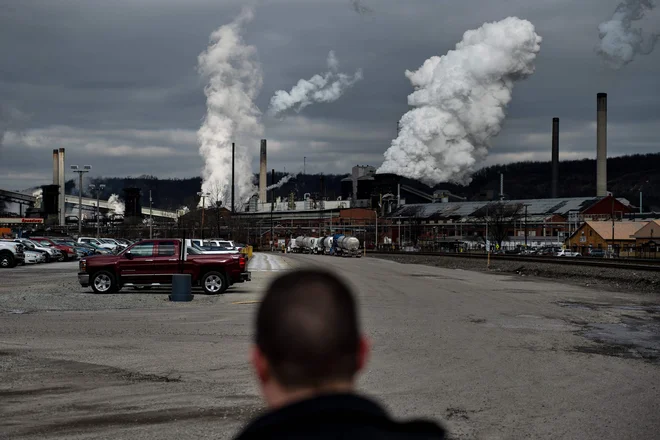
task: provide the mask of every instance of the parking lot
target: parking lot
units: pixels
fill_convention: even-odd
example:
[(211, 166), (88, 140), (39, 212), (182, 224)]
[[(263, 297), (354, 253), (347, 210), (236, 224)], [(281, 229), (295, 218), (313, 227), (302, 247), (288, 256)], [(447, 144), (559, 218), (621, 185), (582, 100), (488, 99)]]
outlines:
[(351, 259), (302, 255), (256, 254), (250, 265), (253, 282), (235, 285), (223, 295), (207, 296), (196, 290), (192, 303), (168, 302), (168, 289), (146, 291), (124, 290), (117, 294), (98, 295), (77, 285), (77, 262), (20, 267), (0, 273), (0, 437), (24, 439), (51, 438), (82, 439), (133, 438), (138, 439), (229, 438), (263, 407), (248, 360), (254, 313), (268, 280), (284, 271), (307, 265), (329, 268), (346, 277), (358, 290), (365, 329), (373, 344), (373, 354), (359, 388), (381, 400), (396, 417), (426, 416), (443, 422), (458, 439), (509, 438), (656, 439), (660, 406), (656, 384), (659, 379), (658, 296), (603, 291), (549, 281), (391, 262), (372, 258)]

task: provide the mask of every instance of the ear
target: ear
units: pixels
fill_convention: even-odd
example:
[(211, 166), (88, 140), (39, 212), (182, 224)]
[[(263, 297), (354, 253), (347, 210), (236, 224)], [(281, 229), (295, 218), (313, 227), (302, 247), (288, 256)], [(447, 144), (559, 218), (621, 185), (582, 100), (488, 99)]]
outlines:
[(357, 358), (357, 370), (358, 372), (364, 369), (367, 363), (369, 357), (371, 346), (370, 342), (366, 336), (361, 335), (359, 340)]
[(260, 383), (266, 383), (270, 378), (269, 368), (267, 359), (257, 345), (253, 345), (251, 351), (251, 362)]

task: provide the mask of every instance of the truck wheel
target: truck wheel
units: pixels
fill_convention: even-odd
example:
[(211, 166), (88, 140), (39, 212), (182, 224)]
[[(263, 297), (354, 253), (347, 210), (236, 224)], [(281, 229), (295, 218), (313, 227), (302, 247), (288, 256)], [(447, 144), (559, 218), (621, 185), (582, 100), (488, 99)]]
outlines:
[(94, 292), (102, 294), (109, 293), (114, 293), (118, 291), (115, 276), (111, 273), (107, 271), (99, 271), (92, 276), (90, 284)]
[(12, 268), (16, 266), (16, 262), (13, 256), (10, 252), (3, 252), (1, 253), (0, 254), (0, 267), (3, 268)]
[(228, 289), (228, 284), (225, 277), (221, 272), (212, 271), (205, 274), (202, 278), (201, 284), (205, 294), (210, 295), (215, 295), (224, 293)]

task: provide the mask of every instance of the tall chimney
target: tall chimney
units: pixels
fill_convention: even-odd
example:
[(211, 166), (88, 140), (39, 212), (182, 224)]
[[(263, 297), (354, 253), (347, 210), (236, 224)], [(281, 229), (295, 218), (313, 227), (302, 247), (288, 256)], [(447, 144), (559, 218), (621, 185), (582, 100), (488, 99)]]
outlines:
[(265, 203), (267, 202), (267, 143), (266, 139), (261, 139), (260, 160), (260, 165), (259, 188), (259, 198), (260, 202)]
[(500, 200), (504, 200), (504, 174), (502, 173), (500, 173)]
[(55, 185), (59, 185), (59, 154), (57, 149), (53, 149), (53, 180), (52, 184)]
[(65, 226), (66, 211), (65, 202), (65, 149), (60, 147), (58, 155), (58, 183), (60, 187), (59, 190), (59, 216), (60, 226)]
[(598, 93), (597, 96), (597, 180), (596, 184), (598, 197), (603, 197), (607, 196), (607, 93)]
[(232, 159), (231, 190), (231, 212), (233, 213), (235, 210), (235, 204), (234, 200), (235, 196), (235, 143), (232, 143)]
[(553, 198), (559, 197), (558, 192), (559, 168), (559, 118), (556, 117), (552, 119), (552, 173), (551, 196)]

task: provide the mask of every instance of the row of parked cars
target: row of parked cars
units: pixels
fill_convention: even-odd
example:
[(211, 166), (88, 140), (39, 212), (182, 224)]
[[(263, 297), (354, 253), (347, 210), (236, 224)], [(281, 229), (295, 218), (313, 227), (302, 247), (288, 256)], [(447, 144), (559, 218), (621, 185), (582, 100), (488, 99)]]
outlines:
[[(56, 237), (37, 236), (28, 238), (20, 238), (0, 240), (0, 268), (10, 268), (19, 265), (45, 263), (57, 261), (72, 261), (96, 255), (106, 255), (117, 254), (140, 240), (86, 237), (80, 237), (76, 240), (68, 237)], [(219, 239), (202, 240), (198, 239), (188, 239), (185, 244), (192, 249), (191, 253), (206, 254), (228, 254), (241, 252), (246, 246), (229, 240)]]
[(28, 238), (0, 239), (0, 268), (11, 268), (18, 265), (47, 263), (61, 261), (71, 261), (95, 255), (104, 255), (116, 253), (135, 242), (131, 240), (121, 239), (81, 237), (77, 240), (67, 237), (57, 237), (36, 236)]

